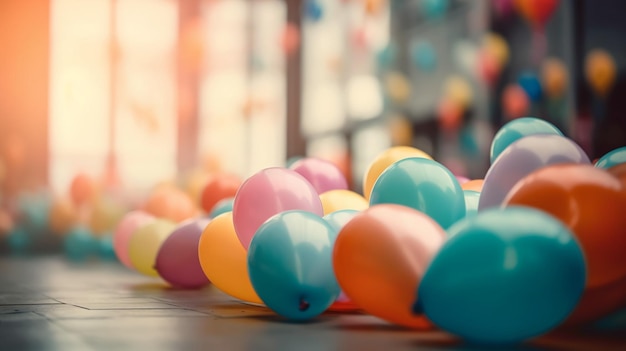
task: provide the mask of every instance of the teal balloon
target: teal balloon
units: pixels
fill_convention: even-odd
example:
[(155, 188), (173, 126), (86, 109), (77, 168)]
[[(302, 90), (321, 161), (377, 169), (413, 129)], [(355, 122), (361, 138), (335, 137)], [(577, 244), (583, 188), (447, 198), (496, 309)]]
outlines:
[(98, 249), (98, 253), (101, 258), (107, 261), (118, 261), (117, 256), (114, 249), (113, 242), (113, 238), (111, 234), (105, 235), (97, 239)]
[(626, 163), (626, 146), (611, 151), (603, 156), (596, 162), (595, 167), (604, 169), (608, 169), (621, 164)]
[(332, 252), (337, 233), (324, 219), (309, 212), (299, 210), (282, 212), (272, 217), (259, 227), (250, 244), (248, 254), (248, 262), (249, 276), (254, 289), (266, 306), (285, 318), (296, 321), (307, 320), (315, 317), (324, 312), (338, 297), (340, 289), (334, 275), (332, 263)]
[(19, 255), (26, 254), (33, 244), (33, 239), (31, 234), (22, 224), (13, 228), (8, 235), (7, 242), (9, 248), (11, 253)]
[(387, 168), (379, 177), (373, 187), (370, 198), (370, 206), (389, 203), (407, 206), (424, 213), (432, 218), (445, 229), (464, 217), (466, 213), (464, 193), (457, 179), (447, 168), (435, 161), (422, 158), (408, 158), (396, 162)]
[(377, 53), (376, 58), (377, 64), (379, 68), (384, 70), (389, 69), (394, 65), (398, 56), (398, 50), (394, 43), (390, 43)]
[(64, 238), (63, 246), (67, 259), (74, 261), (83, 261), (97, 252), (98, 246), (98, 242), (86, 228), (78, 227), (72, 229)]
[(339, 210), (328, 214), (323, 217), (332, 228), (337, 232), (338, 232), (351, 220), (361, 211), (346, 209), (344, 210)]
[(430, 42), (424, 41), (420, 41), (412, 48), (411, 55), (412, 61), (416, 68), (425, 71), (430, 72), (435, 70), (437, 65), (437, 54), (433, 46)]
[(448, 9), (449, 5), (449, 0), (421, 0), (421, 9), (425, 17), (432, 19), (440, 19), (444, 17)]
[(583, 292), (586, 278), (585, 260), (581, 248), (571, 232), (558, 220), (538, 210), (522, 207), (511, 207), (480, 212), (476, 217), (464, 219), (449, 229), (449, 238), (429, 265), (418, 289), (414, 311), (424, 313), (434, 324), (447, 331), (473, 343), (486, 344), (505, 344), (516, 343), (545, 333), (560, 325), (577, 305)]
[(227, 198), (221, 200), (214, 206), (209, 215), (209, 218), (215, 218), (221, 214), (232, 211), (233, 208), (234, 198)]
[(492, 142), (490, 153), (490, 158), (492, 165), (499, 155), (510, 145), (521, 138), (532, 135), (547, 134), (563, 136), (562, 132), (554, 125), (546, 121), (532, 117), (525, 117), (512, 120), (499, 129)]
[(468, 190), (464, 190), (464, 194), (466, 210), (466, 217), (472, 217), (477, 215), (478, 211), (478, 207), (480, 195), (480, 193), (476, 191)]

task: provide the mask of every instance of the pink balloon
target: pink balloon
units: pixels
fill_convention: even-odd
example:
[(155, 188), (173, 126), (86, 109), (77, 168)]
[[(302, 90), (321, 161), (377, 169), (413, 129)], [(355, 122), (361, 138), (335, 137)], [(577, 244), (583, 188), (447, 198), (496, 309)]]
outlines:
[(198, 248), (200, 237), (210, 220), (202, 218), (201, 219), (185, 221), (178, 226), (168, 237), (159, 250), (156, 260), (155, 268), (161, 277), (170, 284), (175, 287), (190, 289), (195, 289), (200, 288), (208, 284), (209, 282), (201, 267), (198, 252)]
[(133, 211), (126, 214), (117, 226), (113, 236), (113, 241), (114, 251), (119, 260), (126, 266), (129, 268), (134, 269), (129, 257), (128, 248), (130, 237), (137, 229), (155, 220), (155, 217), (142, 211)]
[(459, 183), (459, 184), (463, 184), (468, 182), (471, 180), (466, 177), (462, 176), (455, 176)]
[(299, 173), (285, 168), (269, 168), (261, 171), (248, 178), (241, 186), (236, 194), (233, 206), (233, 222), (237, 235), (243, 246), (247, 250), (256, 230), (269, 218), (279, 213), (290, 210), (299, 210), (308, 211), (323, 217), (323, 208), (318, 194), (311, 184)]
[(348, 184), (343, 174), (339, 168), (332, 163), (321, 159), (313, 158), (304, 158), (294, 163), (290, 168), (292, 170), (300, 174), (313, 185), (318, 194), (321, 194), (329, 190), (342, 189), (348, 189)]

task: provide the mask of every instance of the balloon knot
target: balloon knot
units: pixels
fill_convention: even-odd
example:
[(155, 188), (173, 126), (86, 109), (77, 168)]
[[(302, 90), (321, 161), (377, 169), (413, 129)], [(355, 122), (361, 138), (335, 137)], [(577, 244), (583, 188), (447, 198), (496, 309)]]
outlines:
[(310, 303), (305, 300), (302, 297), (300, 300), (299, 310), (304, 312), (305, 311), (310, 307)]

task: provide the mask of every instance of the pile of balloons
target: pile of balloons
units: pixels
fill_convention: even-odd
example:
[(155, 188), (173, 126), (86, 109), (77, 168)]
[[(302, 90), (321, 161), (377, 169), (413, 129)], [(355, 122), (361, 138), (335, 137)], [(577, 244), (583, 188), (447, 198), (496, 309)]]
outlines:
[(484, 178), (471, 180), (454, 174), (421, 150), (404, 146), (390, 148), (376, 157), (366, 171), (362, 195), (348, 189), (346, 179), (333, 163), (313, 158), (294, 159), (289, 166), (264, 169), (244, 180), (218, 173), (208, 182), (202, 197), (204, 214), (177, 224), (175, 218), (160, 218), (141, 210), (128, 213), (117, 227), (114, 238), (115, 252), (124, 264), (146, 275), (159, 276), (174, 286), (193, 289), (211, 283), (218, 289), (243, 302), (264, 305), (289, 320), (309, 320), (328, 310), (360, 310), (402, 327), (425, 330), (440, 328), (469, 342), (483, 344), (510, 344), (537, 337), (554, 329), (587, 325), (626, 306), (626, 256), (621, 253), (626, 244), (626, 218), (622, 212), (626, 205), (626, 147), (615, 150), (593, 164), (579, 146), (546, 121), (529, 117), (512, 120), (498, 131), (492, 142), (491, 165)]

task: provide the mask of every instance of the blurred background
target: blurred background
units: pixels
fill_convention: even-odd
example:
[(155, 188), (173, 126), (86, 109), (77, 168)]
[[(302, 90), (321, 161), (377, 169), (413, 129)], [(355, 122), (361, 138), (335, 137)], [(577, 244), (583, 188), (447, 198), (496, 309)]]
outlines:
[[(284, 166), (299, 157), (312, 156), (332, 161), (346, 174), (354, 191), (360, 191), (364, 171), (377, 154), (393, 145), (410, 145), (424, 150), (459, 176), (482, 178), (489, 165), (490, 140), (501, 125), (514, 118), (532, 116), (547, 119), (580, 144), (593, 159), (626, 144), (626, 84), (624, 77), (626, 50), (624, 46), (626, 2), (619, 0), (32, 0), (2, 1), (0, 10), (0, 232), (11, 233), (19, 221), (61, 226), (81, 216), (90, 218), (92, 228), (114, 222), (123, 209), (136, 207), (156, 186), (175, 185), (197, 202), (202, 186), (213, 173), (231, 173), (243, 179), (265, 167)], [(90, 215), (77, 214), (76, 203), (95, 183), (107, 199), (91, 205)]]

